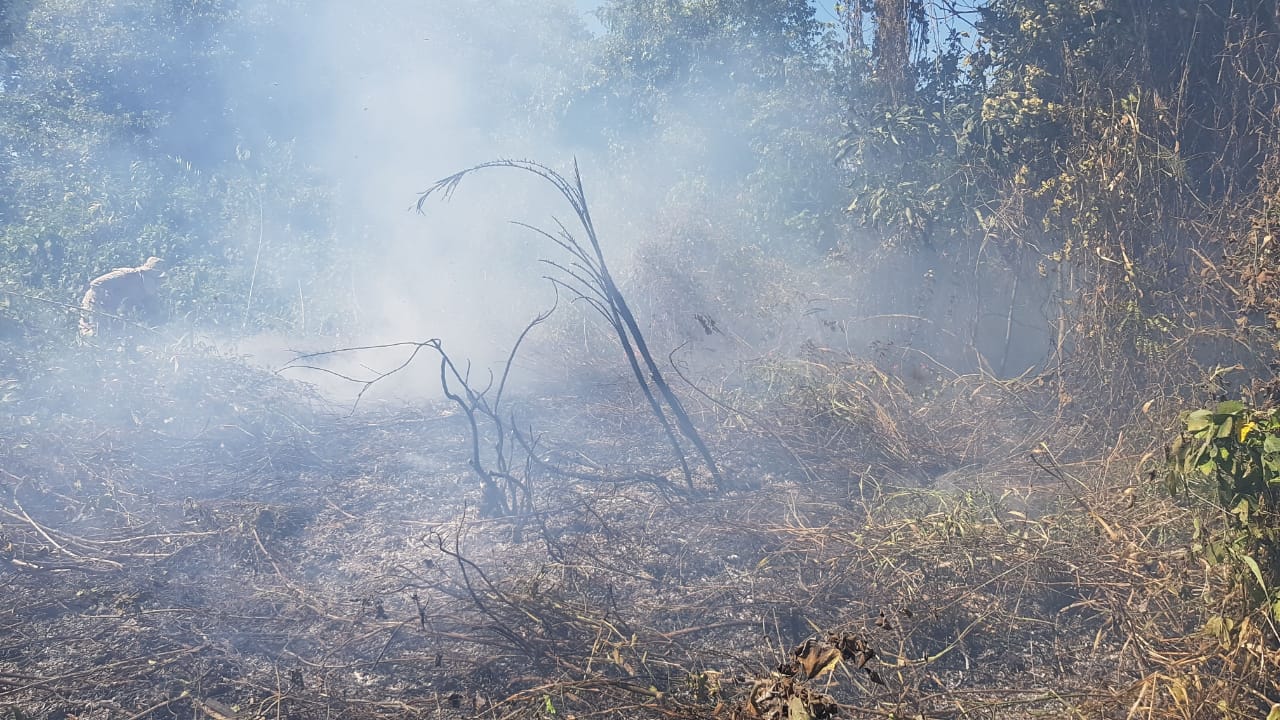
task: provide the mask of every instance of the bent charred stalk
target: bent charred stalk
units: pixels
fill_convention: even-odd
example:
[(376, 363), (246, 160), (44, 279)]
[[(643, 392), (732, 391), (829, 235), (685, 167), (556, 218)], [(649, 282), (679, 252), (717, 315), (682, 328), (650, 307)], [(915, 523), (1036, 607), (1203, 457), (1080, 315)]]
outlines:
[(679, 399), (665, 379), (647, 344), (637, 321), (609, 270), (587, 202), (579, 170), (575, 161), (572, 181), (545, 165), (530, 161), (496, 160), (475, 166), (440, 180), (420, 195), (416, 208), (421, 212), (427, 199), (436, 194), (448, 199), (468, 174), (491, 168), (510, 168), (529, 172), (551, 183), (570, 204), (586, 238), (586, 246), (559, 221), (557, 234), (521, 224), (551, 241), (571, 256), (569, 262), (543, 261), (564, 275), (548, 278), (595, 309), (613, 329), (639, 387), (666, 436), (691, 491), (694, 487), (692, 470), (678, 436), (682, 436), (694, 449), (719, 489), (726, 488), (726, 482), (712, 454)]

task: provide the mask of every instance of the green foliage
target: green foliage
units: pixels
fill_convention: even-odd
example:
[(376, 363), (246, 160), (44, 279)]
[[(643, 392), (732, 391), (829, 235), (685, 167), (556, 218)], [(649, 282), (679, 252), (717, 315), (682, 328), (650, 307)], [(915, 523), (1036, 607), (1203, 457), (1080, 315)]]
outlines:
[(610, 0), (599, 11), (606, 31), (596, 42), (586, 81), (567, 100), (562, 125), (575, 132), (575, 139), (591, 138), (609, 149), (612, 161), (635, 182), (650, 183), (654, 177), (676, 179), (665, 195), (685, 197), (701, 190), (716, 199), (735, 198), (735, 219), (746, 235), (779, 249), (796, 244), (830, 247), (836, 243), (841, 221), (843, 173), (830, 160), (831, 140), (838, 135), (844, 100), (839, 91), (840, 76), (831, 25), (821, 22), (807, 0), (734, 0), (650, 2)]
[[(920, 75), (929, 79), (912, 98), (869, 109), (864, 93), (850, 98), (852, 123), (841, 147), (855, 177), (853, 211), (868, 224), (912, 229), (927, 241), (926, 227), (951, 229), (951, 237), (990, 237), (1031, 243), (1062, 261), (1083, 247), (1113, 258), (1123, 246), (1133, 260), (1167, 256), (1163, 249), (1148, 254), (1148, 248), (1164, 243), (1174, 217), (1189, 208), (1215, 199), (1261, 163), (1257, 137), (1267, 137), (1267, 128), (1244, 130), (1235, 123), (1264, 123), (1275, 102), (1259, 72), (1274, 49), (1266, 33), (1274, 23), (1260, 9), (1243, 12), (1232, 2), (1131, 3), (1111, 10), (1073, 0), (993, 0), (981, 7), (972, 39), (954, 32), (950, 44), (921, 59)], [(1212, 119), (1211, 109), (1225, 104), (1258, 109)], [(1238, 133), (1207, 131), (1226, 122)]]
[[(954, 5), (925, 3), (952, 30), (948, 41), (925, 49), (913, 38), (914, 93), (886, 92), (851, 36), (846, 124), (836, 155), (849, 176), (848, 215), (885, 248), (979, 260), (968, 269), (971, 287), (1007, 285), (1042, 299), (1059, 370), (1072, 366), (1071, 378), (1059, 374), (1060, 398), (1079, 399), (1096, 393), (1067, 390), (1066, 383), (1106, 377), (1111, 402), (1145, 382), (1165, 383), (1185, 370), (1167, 350), (1226, 314), (1266, 310), (1280, 274), (1266, 264), (1275, 227), (1268, 222), (1242, 243), (1241, 209), (1260, 205), (1254, 188), (1269, 187), (1260, 176), (1277, 153), (1275, 17), (1269, 9), (1222, 0), (1099, 4), (1074, 0), (991, 0), (962, 22)], [(1277, 346), (1256, 348), (1260, 366), (1272, 361)], [(1000, 299), (982, 297), (974, 326)], [(1214, 282), (1219, 273), (1238, 275), (1237, 283)], [(1224, 254), (1232, 267), (1211, 267)], [(1280, 327), (1280, 311), (1266, 321)], [(862, 3), (860, 12), (874, 12), (875, 5)]]
[(814, 7), (805, 0), (732, 0), (645, 2), (637, 0), (611, 0), (601, 8), (600, 17), (608, 32), (604, 40), (605, 50), (600, 57), (600, 66), (619, 87), (628, 84), (647, 90), (662, 90), (689, 84), (707, 88), (726, 81), (749, 85), (781, 85), (789, 71), (799, 70), (795, 63), (808, 61), (812, 70), (822, 48), (823, 26), (816, 20)]
[(961, 215), (970, 204), (965, 195), (972, 187), (965, 177), (955, 175), (950, 159), (956, 156), (964, 137), (956, 128), (962, 120), (963, 107), (947, 111), (927, 109), (917, 105), (895, 106), (882, 105), (851, 120), (850, 129), (839, 142), (837, 159), (855, 170), (854, 196), (846, 209), (865, 226), (892, 229), (916, 242), (929, 241), (935, 234), (944, 235), (965, 228), (966, 222), (954, 223), (952, 219)]
[(1280, 495), (1280, 419), (1275, 409), (1254, 411), (1238, 400), (1219, 403), (1214, 409), (1199, 409), (1182, 414), (1183, 429), (1169, 447), (1168, 488), (1174, 495), (1184, 492), (1209, 501), (1215, 512), (1206, 526), (1197, 518), (1193, 546), (1211, 564), (1226, 564), (1232, 568), (1238, 585), (1252, 606), (1269, 605), (1273, 616), (1280, 618), (1280, 518), (1275, 504)]
[[(228, 2), (204, 2), (178, 7), (142, 0), (103, 3), (80, 0), (46, 0), (7, 10), (0, 110), (0, 278), (0, 289), (47, 302), (3, 311), (47, 331), (66, 331), (75, 326), (74, 306), (93, 277), (117, 267), (137, 265), (150, 254), (166, 258), (171, 268), (164, 293), (172, 318), (204, 326), (298, 330), (332, 321), (340, 312), (321, 289), (340, 281), (328, 185), (294, 157), (292, 145), (267, 138), (246, 142), (233, 127), (223, 79), (255, 52), (243, 38), (270, 31), (270, 18), (258, 17), (252, 23)], [(257, 260), (259, 241), (268, 250)]]

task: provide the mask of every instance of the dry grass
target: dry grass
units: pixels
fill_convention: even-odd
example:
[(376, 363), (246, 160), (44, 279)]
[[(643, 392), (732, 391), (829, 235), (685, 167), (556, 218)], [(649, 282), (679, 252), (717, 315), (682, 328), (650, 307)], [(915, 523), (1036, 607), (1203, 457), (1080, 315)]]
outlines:
[[(1229, 577), (1190, 552), (1192, 520), (1205, 510), (1177, 503), (1148, 475), (1150, 442), (1100, 438), (1055, 418), (1037, 425), (1036, 387), (964, 376), (913, 384), (876, 365), (825, 354), (759, 371), (785, 403), (748, 405), (745, 393), (705, 407), (700, 418), (738, 489), (690, 500), (650, 482), (602, 482), (551, 468), (665, 473), (660, 437), (633, 432), (636, 399), (621, 395), (565, 413), (556, 398), (529, 399), (526, 422), (550, 429), (533, 509), (520, 519), (524, 540), (512, 543), (512, 520), (475, 518), (480, 492), (467, 469), (464, 423), (432, 409), (333, 415), (290, 384), (228, 360), (194, 354), (109, 360), (87, 356), (75, 371), (25, 384), (5, 428), (14, 441), (0, 450), (0, 555), (7, 593), (0, 608), (0, 701), (23, 717), (460, 717), (773, 718), (795, 697), (815, 718), (829, 700), (846, 717), (1260, 718), (1280, 695), (1276, 630), (1257, 613), (1228, 628), (1211, 618), (1241, 616)], [(876, 656), (832, 660), (830, 638), (855, 638)], [(74, 398), (92, 380), (115, 408), (92, 414)]]

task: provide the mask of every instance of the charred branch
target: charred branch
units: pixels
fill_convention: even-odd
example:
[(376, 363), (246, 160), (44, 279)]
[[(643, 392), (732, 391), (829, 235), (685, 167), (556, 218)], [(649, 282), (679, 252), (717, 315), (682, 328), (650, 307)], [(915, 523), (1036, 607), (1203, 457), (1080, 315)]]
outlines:
[(712, 454), (679, 398), (672, 390), (651, 352), (635, 317), (609, 270), (587, 202), (579, 170), (575, 162), (572, 181), (541, 163), (519, 160), (496, 160), (472, 167), (440, 180), (421, 194), (416, 207), (422, 213), (426, 202), (433, 194), (449, 199), (465, 177), (477, 171), (495, 168), (509, 168), (531, 173), (552, 184), (571, 207), (586, 239), (586, 246), (557, 219), (558, 235), (525, 225), (569, 254), (574, 260), (567, 263), (543, 261), (566, 276), (550, 278), (557, 287), (563, 288), (598, 311), (614, 331), (634, 377), (656, 419), (661, 426), (681, 467), (689, 491), (695, 490), (693, 472), (679, 437), (691, 445), (719, 489), (725, 489), (727, 484)]

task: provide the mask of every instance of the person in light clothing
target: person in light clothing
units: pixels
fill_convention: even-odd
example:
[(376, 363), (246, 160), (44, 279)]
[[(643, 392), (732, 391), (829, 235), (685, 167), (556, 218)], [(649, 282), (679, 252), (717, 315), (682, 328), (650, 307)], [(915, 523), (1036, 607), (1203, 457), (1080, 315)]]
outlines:
[(163, 259), (150, 256), (141, 266), (115, 269), (92, 280), (81, 302), (80, 336), (87, 337), (96, 335), (109, 324), (119, 327), (121, 314), (138, 314), (145, 318), (153, 316), (158, 312), (158, 289), (165, 276)]

